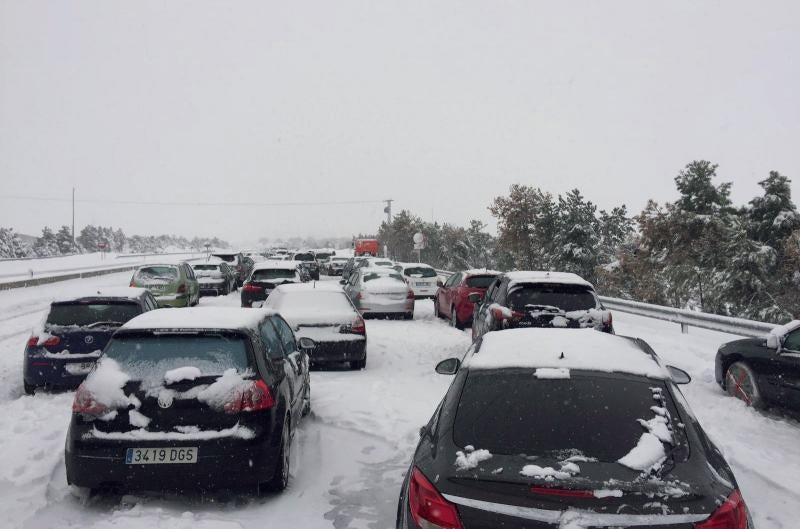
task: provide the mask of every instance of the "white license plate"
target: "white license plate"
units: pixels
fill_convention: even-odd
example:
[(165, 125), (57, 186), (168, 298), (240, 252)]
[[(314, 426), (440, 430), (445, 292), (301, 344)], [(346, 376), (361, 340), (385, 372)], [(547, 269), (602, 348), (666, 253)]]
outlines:
[(416, 285), (418, 287), (429, 287), (430, 285), (428, 283), (424, 282), (417, 282)]
[(197, 462), (198, 447), (183, 447), (181, 448), (130, 448), (126, 449), (125, 464), (192, 464)]

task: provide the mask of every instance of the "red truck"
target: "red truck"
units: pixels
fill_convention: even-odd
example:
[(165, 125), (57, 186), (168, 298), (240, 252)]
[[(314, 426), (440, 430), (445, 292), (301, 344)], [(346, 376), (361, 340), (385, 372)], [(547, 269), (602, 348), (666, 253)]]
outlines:
[(379, 241), (376, 239), (356, 239), (355, 241), (354, 252), (355, 256), (370, 256), (377, 257), (379, 249)]

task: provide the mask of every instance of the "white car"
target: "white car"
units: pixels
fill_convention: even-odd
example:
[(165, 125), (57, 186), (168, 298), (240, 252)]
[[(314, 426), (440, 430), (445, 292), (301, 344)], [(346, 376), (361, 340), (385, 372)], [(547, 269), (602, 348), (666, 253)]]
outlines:
[(421, 263), (397, 263), (395, 269), (399, 271), (413, 291), (416, 299), (427, 298), (433, 299), (436, 295), (437, 290), (441, 283), (435, 270), (429, 265)]

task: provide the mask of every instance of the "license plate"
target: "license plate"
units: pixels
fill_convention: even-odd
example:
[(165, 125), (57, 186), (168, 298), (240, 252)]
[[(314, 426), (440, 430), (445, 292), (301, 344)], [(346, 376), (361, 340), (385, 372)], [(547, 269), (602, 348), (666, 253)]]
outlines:
[(92, 362), (80, 362), (78, 363), (71, 363), (65, 364), (65, 371), (70, 375), (84, 375), (89, 373), (96, 363)]
[(427, 287), (428, 285), (428, 283), (422, 282), (417, 282), (416, 285), (418, 287)]
[(130, 448), (126, 449), (125, 464), (192, 464), (197, 462), (198, 447), (183, 447), (181, 448)]

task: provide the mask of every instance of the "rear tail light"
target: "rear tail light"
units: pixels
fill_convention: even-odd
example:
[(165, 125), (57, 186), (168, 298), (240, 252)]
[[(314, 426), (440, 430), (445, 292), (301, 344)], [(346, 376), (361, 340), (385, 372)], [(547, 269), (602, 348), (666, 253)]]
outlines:
[(499, 307), (493, 307), (491, 310), (492, 315), (495, 320), (500, 321), (504, 320), (505, 319), (505, 315), (503, 310)]
[(361, 292), (360, 292), (356, 294), (355, 299), (356, 300), (361, 300), (363, 297)]
[(42, 345), (47, 348), (53, 347), (57, 346), (60, 342), (61, 341), (59, 337), (57, 336), (52, 336), (45, 341), (44, 341)]
[(410, 512), (417, 527), (429, 529), (463, 529), (456, 507), (442, 497), (438, 491), (415, 466), (410, 477), (408, 495)]
[(38, 345), (38, 340), (39, 340), (38, 336), (32, 335), (27, 342), (26, 346), (30, 348), (30, 347), (34, 347)]
[(177, 290), (177, 293), (182, 294), (186, 293), (187, 288), (185, 283), (179, 286)]
[(271, 409), (275, 403), (269, 388), (263, 380), (257, 380), (248, 384), (243, 388), (235, 391), (232, 400), (224, 405), (224, 411), (227, 413), (237, 413)]
[(413, 290), (409, 290), (407, 293), (407, 299), (413, 299), (415, 298), (415, 294), (414, 294)]
[(362, 317), (358, 317), (356, 321), (352, 325), (350, 328), (351, 332), (362, 334), (366, 332), (365, 322)]
[(612, 313), (607, 311), (604, 315), (603, 320), (604, 330), (609, 331), (611, 330), (613, 323), (613, 318)]
[(135, 283), (133, 279), (130, 282), (129, 286), (131, 287), (135, 287)]
[(260, 293), (264, 291), (264, 288), (258, 286), (251, 283), (245, 283), (243, 286), (243, 290), (244, 292), (253, 293)]
[(748, 529), (748, 517), (747, 508), (743, 499), (738, 490), (734, 490), (722, 505), (716, 509), (708, 519), (695, 525), (695, 529)]
[(98, 402), (92, 392), (87, 389), (84, 384), (81, 384), (76, 391), (72, 407), (72, 412), (95, 417), (96, 417), (106, 414), (108, 410), (107, 406)]

